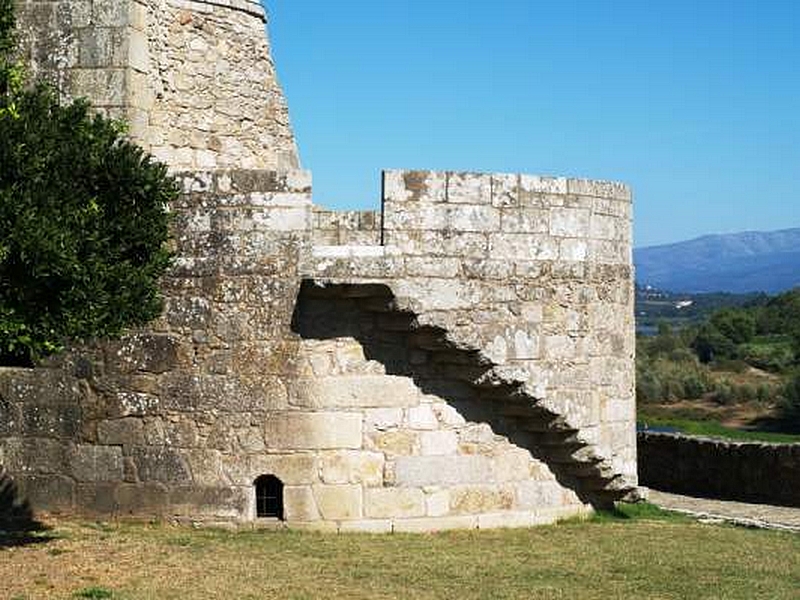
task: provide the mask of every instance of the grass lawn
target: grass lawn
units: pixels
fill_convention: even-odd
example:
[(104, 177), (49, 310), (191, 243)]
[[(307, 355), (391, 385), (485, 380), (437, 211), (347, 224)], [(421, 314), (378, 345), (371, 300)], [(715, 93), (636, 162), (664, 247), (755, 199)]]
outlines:
[(281, 531), (277, 532), (198, 530), (160, 525), (119, 524), (101, 525), (72, 521), (56, 521), (40, 543), (3, 547), (0, 536), (0, 597), (10, 599), (85, 598), (152, 600), (219, 598), (230, 599), (439, 599), (501, 598), (603, 600), (628, 598), (645, 599), (797, 599), (800, 595), (800, 535), (700, 524), (644, 506), (627, 508), (625, 514), (532, 529), (459, 532), (424, 535), (335, 535)]

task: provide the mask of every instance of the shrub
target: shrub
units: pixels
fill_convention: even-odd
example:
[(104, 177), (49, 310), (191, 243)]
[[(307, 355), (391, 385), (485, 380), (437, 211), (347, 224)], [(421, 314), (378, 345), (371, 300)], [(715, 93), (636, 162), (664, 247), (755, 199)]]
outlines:
[(156, 163), (138, 147), (124, 139), (120, 123), (90, 113), (86, 101), (61, 106), (51, 90), (41, 85), (27, 86), (7, 75), (11, 66), (9, 35), (10, 0), (0, 1), (0, 66), (7, 73), (0, 81), (5, 87), (0, 94), (0, 297), (0, 364), (29, 364), (61, 348), (68, 340), (119, 336), (126, 328), (148, 322), (162, 311), (156, 282), (169, 265), (167, 204), (177, 196), (177, 187), (162, 164)]
[(735, 358), (737, 354), (737, 348), (735, 343), (721, 332), (712, 324), (706, 324), (700, 327), (694, 340), (692, 346), (701, 362), (708, 363), (715, 360)]
[(796, 427), (800, 427), (800, 374), (796, 374), (787, 384), (783, 392), (783, 399), (782, 412), (785, 419)]
[(712, 389), (712, 383), (706, 368), (695, 361), (674, 362), (668, 359), (660, 358), (652, 361), (640, 356), (637, 360), (637, 380), (636, 384), (637, 400), (644, 403), (653, 402), (672, 402), (680, 400), (688, 400), (700, 398)]

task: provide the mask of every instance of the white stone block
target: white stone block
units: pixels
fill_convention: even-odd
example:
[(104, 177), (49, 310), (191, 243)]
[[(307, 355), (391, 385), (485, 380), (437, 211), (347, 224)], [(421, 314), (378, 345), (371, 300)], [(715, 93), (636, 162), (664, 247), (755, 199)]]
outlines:
[(431, 491), (426, 494), (426, 506), (427, 516), (434, 517), (440, 517), (448, 514), (450, 509), (450, 497), (449, 490), (445, 489)]
[(363, 418), (361, 413), (341, 412), (289, 412), (272, 416), (265, 424), (265, 434), (268, 447), (280, 449), (359, 449), (362, 445), (362, 426)]
[(320, 454), (320, 474), (322, 482), (326, 484), (343, 484), (347, 483), (360, 484), (367, 486), (379, 486), (383, 484), (384, 455), (380, 453), (361, 451), (337, 451), (335, 452), (324, 452)]
[(478, 525), (477, 517), (472, 515), (457, 516), (431, 517), (407, 519), (396, 519), (394, 522), (394, 533), (419, 533), (465, 529), (477, 529)]
[(364, 413), (364, 427), (367, 432), (372, 430), (383, 431), (399, 427), (403, 419), (403, 410), (399, 408), (379, 408), (377, 409), (367, 409)]
[(433, 430), (438, 428), (438, 421), (435, 413), (429, 404), (422, 404), (418, 406), (407, 409), (407, 419), (408, 425), (411, 429), (428, 430)]
[(358, 485), (316, 485), (311, 488), (320, 513), (324, 520), (341, 520), (360, 519), (363, 515), (362, 487)]
[(372, 518), (401, 518), (420, 517), (426, 515), (425, 495), (422, 490), (413, 488), (375, 488), (364, 490), (364, 508), (366, 516)]
[(567, 180), (563, 178), (527, 175), (523, 174), (520, 177), (520, 186), (523, 191), (529, 193), (563, 195), (567, 193)]
[(552, 208), (550, 211), (550, 231), (551, 235), (562, 237), (585, 238), (589, 237), (589, 231), (590, 211), (585, 209), (567, 208)]
[(458, 437), (455, 431), (449, 430), (442, 430), (438, 431), (427, 431), (420, 434), (420, 445), (422, 455), (430, 456), (433, 455), (456, 455), (458, 447)]
[(447, 485), (463, 483), (484, 483), (492, 480), (492, 470), (491, 459), (485, 456), (476, 455), (474, 456), (440, 456), (398, 457), (395, 466), (395, 476), (397, 485), (404, 486), (410, 486)]

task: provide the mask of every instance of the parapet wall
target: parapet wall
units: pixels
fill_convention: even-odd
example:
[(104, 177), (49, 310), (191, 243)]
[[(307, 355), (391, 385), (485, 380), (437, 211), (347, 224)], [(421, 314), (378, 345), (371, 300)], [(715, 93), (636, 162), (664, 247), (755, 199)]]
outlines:
[(315, 206), (314, 215), (313, 244), (318, 245), (344, 246), (353, 245), (377, 246), (382, 244), (381, 213), (378, 211), (333, 211)]
[(638, 435), (639, 469), (641, 483), (655, 489), (693, 496), (800, 507), (800, 444), (775, 444), (752, 442), (739, 442), (672, 434), (643, 432)]
[(36, 75), (50, 80), (65, 98), (87, 97), (96, 109), (129, 122), (131, 137), (176, 171), (221, 168), (284, 170), (298, 168), (299, 160), (284, 95), (278, 83), (268, 41), (264, 34), (265, 13), (259, 3), (253, 0), (18, 0), (20, 29), (26, 60)]

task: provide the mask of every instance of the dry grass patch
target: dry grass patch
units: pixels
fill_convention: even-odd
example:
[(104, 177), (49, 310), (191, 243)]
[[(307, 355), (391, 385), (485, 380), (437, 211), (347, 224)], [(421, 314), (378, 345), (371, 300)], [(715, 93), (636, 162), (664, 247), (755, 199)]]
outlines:
[(439, 599), (499, 598), (608, 600), (616, 598), (659, 599), (797, 599), (800, 586), (800, 536), (696, 523), (648, 511), (632, 519), (605, 518), (526, 530), (455, 532), (427, 535), (329, 535), (293, 532), (231, 532), (136, 524), (95, 525), (70, 521), (55, 521), (50, 542), (0, 549), (0, 597), (22, 599), (101, 597), (122, 600), (215, 598), (236, 599), (367, 599), (390, 598)]

